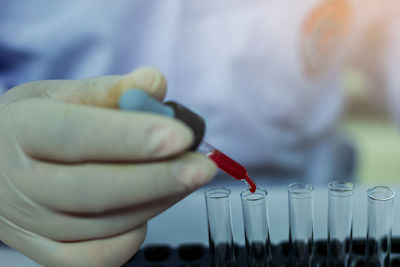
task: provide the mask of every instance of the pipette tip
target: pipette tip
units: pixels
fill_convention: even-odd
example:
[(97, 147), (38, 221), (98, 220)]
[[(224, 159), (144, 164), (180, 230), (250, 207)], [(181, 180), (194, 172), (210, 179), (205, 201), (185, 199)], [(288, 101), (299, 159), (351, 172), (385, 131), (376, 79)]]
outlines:
[(252, 193), (254, 193), (256, 190), (256, 185), (254, 181), (248, 176), (244, 178), (246, 179), (245, 180), (249, 187), (249, 191)]

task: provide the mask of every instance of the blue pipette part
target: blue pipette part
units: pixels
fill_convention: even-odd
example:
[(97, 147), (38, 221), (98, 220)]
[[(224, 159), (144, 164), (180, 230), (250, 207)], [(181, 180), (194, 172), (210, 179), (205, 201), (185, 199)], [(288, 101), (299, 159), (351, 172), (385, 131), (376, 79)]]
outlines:
[(159, 101), (143, 91), (139, 89), (131, 89), (126, 91), (120, 96), (119, 101), (119, 108), (122, 110), (139, 111), (153, 113), (163, 115), (169, 117), (173, 117), (181, 121), (191, 128), (194, 134), (194, 142), (190, 150), (194, 151), (198, 148), (202, 141), (204, 136), (206, 127), (205, 122), (201, 117), (184, 106), (174, 101), (170, 101), (163, 103)]

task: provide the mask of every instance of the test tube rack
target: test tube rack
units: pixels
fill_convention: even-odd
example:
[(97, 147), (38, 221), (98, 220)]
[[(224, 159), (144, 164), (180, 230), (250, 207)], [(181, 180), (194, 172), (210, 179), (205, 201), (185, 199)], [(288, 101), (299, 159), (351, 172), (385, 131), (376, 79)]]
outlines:
[[(176, 248), (166, 245), (155, 245), (144, 247), (123, 266), (125, 267), (210, 267), (210, 253), (208, 248), (201, 244), (184, 244)], [(272, 252), (273, 266), (290, 266), (289, 261), (288, 242), (272, 245)], [(354, 239), (352, 243), (352, 262), (351, 266), (357, 267), (361, 267), (365, 266), (364, 262), (365, 250), (365, 239)], [(327, 258), (327, 240), (316, 240), (314, 246), (314, 265), (318, 267), (327, 266), (326, 262)], [(400, 266), (400, 236), (392, 239), (391, 267)], [(236, 266), (246, 266), (246, 249), (242, 246), (235, 245)], [(336, 266), (343, 266), (339, 264)]]

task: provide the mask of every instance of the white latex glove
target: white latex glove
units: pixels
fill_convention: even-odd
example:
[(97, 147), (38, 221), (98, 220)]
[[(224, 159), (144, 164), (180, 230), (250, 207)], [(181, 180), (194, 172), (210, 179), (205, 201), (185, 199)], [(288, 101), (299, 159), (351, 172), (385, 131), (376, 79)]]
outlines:
[(119, 266), (128, 260), (138, 249), (145, 237), (146, 221), (169, 207), (194, 190), (210, 180), (217, 168), (208, 158), (196, 153), (184, 153), (193, 140), (193, 133), (179, 121), (158, 115), (135, 112), (124, 112), (116, 110), (119, 97), (124, 90), (139, 87), (160, 100), (165, 96), (166, 83), (163, 75), (153, 68), (142, 68), (124, 76), (108, 76), (77, 81), (54, 80), (32, 82), (15, 87), (0, 97), (0, 238), (5, 243), (45, 266)]

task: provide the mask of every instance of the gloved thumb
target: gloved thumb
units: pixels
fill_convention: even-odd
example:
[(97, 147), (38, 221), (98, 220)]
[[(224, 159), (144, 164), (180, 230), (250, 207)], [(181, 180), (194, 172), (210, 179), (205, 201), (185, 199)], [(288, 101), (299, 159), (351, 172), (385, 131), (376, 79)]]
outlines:
[(48, 98), (65, 102), (79, 104), (98, 106), (112, 108), (118, 108), (118, 103), (120, 95), (127, 90), (134, 88), (140, 89), (151, 95), (159, 100), (163, 100), (166, 93), (166, 81), (161, 72), (154, 68), (150, 67), (144, 67), (135, 70), (127, 75), (104, 76), (80, 80), (53, 80), (37, 81), (23, 84), (13, 89), (14, 97), (20, 98), (32, 98), (37, 97), (44, 98)]

